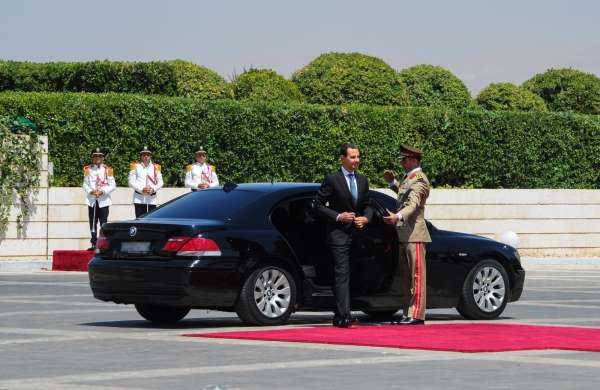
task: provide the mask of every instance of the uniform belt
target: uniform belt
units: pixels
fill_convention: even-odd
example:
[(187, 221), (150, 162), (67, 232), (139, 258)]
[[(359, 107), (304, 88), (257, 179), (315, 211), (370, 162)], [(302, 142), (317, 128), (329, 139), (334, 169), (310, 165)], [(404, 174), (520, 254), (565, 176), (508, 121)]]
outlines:
[(152, 196), (156, 195), (156, 192), (154, 192), (150, 194), (146, 194), (142, 192), (140, 192), (136, 190), (135, 193), (136, 193), (143, 196)]

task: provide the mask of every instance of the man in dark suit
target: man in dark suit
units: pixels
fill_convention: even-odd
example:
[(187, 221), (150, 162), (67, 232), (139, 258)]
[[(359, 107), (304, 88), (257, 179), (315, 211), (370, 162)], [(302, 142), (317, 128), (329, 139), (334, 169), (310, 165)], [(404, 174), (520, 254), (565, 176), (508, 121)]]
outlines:
[(327, 238), (333, 255), (335, 280), (334, 291), (336, 303), (333, 325), (338, 327), (349, 328), (352, 320), (350, 314), (350, 262), (352, 241), (358, 233), (370, 220), (373, 214), (370, 204), (368, 179), (364, 176), (358, 175), (356, 171), (360, 163), (360, 152), (358, 146), (348, 143), (340, 145), (339, 153), (342, 167), (337, 172), (327, 175), (316, 195), (315, 210), (327, 220)]

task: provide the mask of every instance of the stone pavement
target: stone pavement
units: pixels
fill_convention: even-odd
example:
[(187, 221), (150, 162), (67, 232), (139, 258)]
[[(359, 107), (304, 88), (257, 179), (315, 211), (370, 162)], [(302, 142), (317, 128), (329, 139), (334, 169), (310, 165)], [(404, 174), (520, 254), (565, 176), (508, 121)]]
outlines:
[[(367, 388), (470, 389), (490, 388), (495, 389), (596, 389), (600, 380), (600, 353), (553, 350), (469, 354), (461, 353), (329, 345), (193, 338), (181, 337), (181, 334), (252, 328), (243, 326), (234, 314), (194, 309), (180, 324), (167, 327), (153, 325), (141, 319), (133, 307), (100, 302), (92, 298), (85, 273), (69, 272), (20, 272), (0, 272), (0, 389), (239, 389), (363, 389)], [(508, 306), (499, 322), (600, 327), (600, 269), (594, 265), (554, 265), (534, 266), (529, 270), (522, 300)], [(329, 325), (331, 314), (302, 312), (294, 315), (290, 326)], [(463, 320), (454, 310), (430, 310), (427, 324), (455, 323)]]

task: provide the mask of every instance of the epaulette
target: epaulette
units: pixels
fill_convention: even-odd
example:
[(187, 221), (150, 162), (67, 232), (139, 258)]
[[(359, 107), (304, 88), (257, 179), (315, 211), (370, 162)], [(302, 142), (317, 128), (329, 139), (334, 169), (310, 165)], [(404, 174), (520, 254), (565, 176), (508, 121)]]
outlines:
[(186, 172), (191, 172), (193, 168), (193, 165), (192, 164), (188, 164), (186, 167)]
[(131, 162), (129, 167), (130, 169), (131, 170), (135, 170), (137, 167), (138, 163), (135, 161), (133, 162)]
[(161, 172), (161, 166), (162, 165), (158, 164), (155, 163), (154, 165), (157, 172)]
[(422, 172), (420, 171), (418, 171), (414, 173), (409, 177), (409, 179), (414, 180), (423, 180), (424, 178), (424, 176)]
[(85, 165), (83, 168), (83, 172), (84, 176), (89, 176), (90, 172), (90, 167), (89, 165)]
[(212, 165), (210, 165), (211, 168), (213, 172), (216, 172), (216, 166)]
[(114, 176), (114, 171), (112, 167), (110, 166), (106, 166), (107, 176)]

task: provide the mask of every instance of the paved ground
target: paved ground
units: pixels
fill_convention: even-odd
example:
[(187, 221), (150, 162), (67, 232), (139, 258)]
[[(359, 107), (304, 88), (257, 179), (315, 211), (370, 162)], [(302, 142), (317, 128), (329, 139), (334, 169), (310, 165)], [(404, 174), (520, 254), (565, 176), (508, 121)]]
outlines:
[[(2, 272), (0, 276), (0, 389), (199, 389), (376, 389), (398, 388), (449, 389), (597, 389), (600, 382), (600, 353), (592, 353), (555, 350), (470, 354), (378, 348), (191, 338), (180, 337), (180, 333), (236, 329), (242, 325), (233, 314), (193, 310), (181, 324), (168, 328), (154, 326), (140, 319), (132, 307), (99, 302), (92, 299), (85, 273), (28, 272), (16, 273)], [(539, 266), (529, 269), (522, 301), (509, 305), (500, 321), (526, 323), (600, 327), (600, 268), (588, 265), (566, 266)], [(298, 313), (293, 318), (293, 326), (331, 321), (328, 314)], [(427, 319), (430, 324), (458, 322), (460, 318), (451, 310), (433, 310)]]

